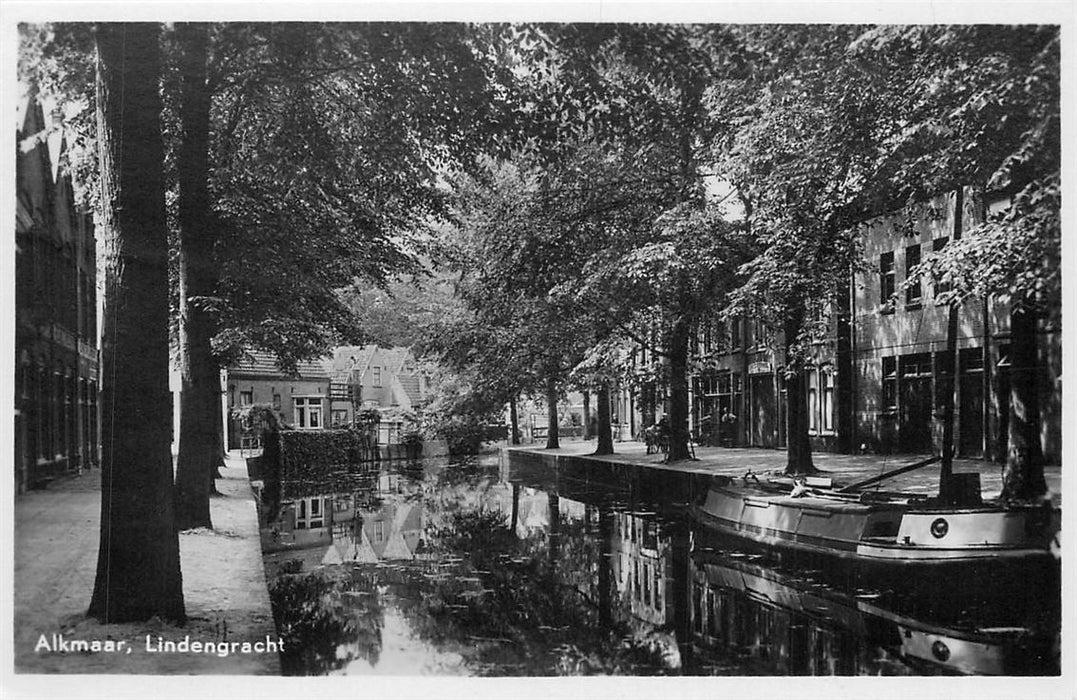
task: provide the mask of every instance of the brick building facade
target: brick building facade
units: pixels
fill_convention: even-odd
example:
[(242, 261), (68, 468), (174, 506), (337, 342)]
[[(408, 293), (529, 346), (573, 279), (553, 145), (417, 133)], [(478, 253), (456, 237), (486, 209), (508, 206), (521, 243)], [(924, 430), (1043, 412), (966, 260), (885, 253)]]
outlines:
[(96, 246), (91, 214), (76, 207), (71, 176), (64, 170), (66, 144), (61, 131), (50, 128), (39, 102), (32, 95), (19, 102), (16, 142), (15, 321), (14, 461), (16, 491), (21, 491), (44, 483), (61, 474), (83, 470), (99, 463), (98, 397), (99, 382), (98, 371)]
[[(956, 358), (947, 349), (948, 307), (938, 300), (943, 289), (928, 279), (906, 286), (909, 271), (933, 253), (982, 222), (989, 209), (1007, 206), (1007, 201), (986, 202), (967, 187), (865, 222), (861, 228), (862, 263), (852, 275), (830, 320), (830, 331), (811, 347), (812, 362), (808, 369), (807, 406), (812, 447), (819, 451), (894, 453), (938, 453), (941, 447), (941, 409), (949, 396), (955, 396), (955, 446), (960, 456), (1000, 460), (1005, 457), (1009, 398), (1009, 312), (1006, 305), (993, 300), (967, 300), (957, 312)], [(692, 428), (700, 435), (720, 436), (725, 444), (770, 447), (786, 446), (782, 337), (755, 320), (701, 329), (695, 349), (708, 368), (693, 377)], [(1061, 461), (1061, 308), (1044, 316), (1039, 329), (1042, 445), (1048, 461)], [(728, 412), (732, 418), (724, 424), (720, 418)]]

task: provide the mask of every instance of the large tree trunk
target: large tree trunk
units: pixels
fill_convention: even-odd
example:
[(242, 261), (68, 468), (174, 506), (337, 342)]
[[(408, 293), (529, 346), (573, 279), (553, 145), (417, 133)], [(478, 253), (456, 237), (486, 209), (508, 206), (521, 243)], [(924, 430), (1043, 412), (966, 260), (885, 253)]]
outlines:
[(669, 462), (690, 458), (688, 418), (689, 406), (687, 368), (690, 334), (689, 324), (685, 319), (679, 319), (673, 325), (668, 349), (670, 368), (669, 450), (667, 456)]
[(1007, 502), (1030, 501), (1042, 498), (1047, 492), (1040, 435), (1041, 423), (1039, 410), (1037, 324), (1036, 315), (1031, 310), (1015, 309), (1011, 315), (1011, 328), (1010, 411), (1008, 425), (1008, 453), (1003, 475), (1002, 499)]
[(559, 448), (558, 416), (557, 405), (558, 393), (556, 379), (552, 374), (547, 379), (546, 399), (547, 401), (547, 415), (548, 425), (546, 449), (555, 449)]
[(200, 302), (190, 300), (215, 294), (213, 258), (215, 239), (208, 186), (209, 93), (206, 81), (208, 31), (204, 24), (181, 23), (176, 25), (176, 40), (179, 48), (182, 85), (180, 112), (182, 134), (178, 157), (180, 257), (180, 322), (185, 330), (180, 336), (186, 344), (183, 352), (180, 442), (176, 479), (176, 522), (178, 528), (212, 527), (209, 502), (218, 463), (215, 401), (219, 401), (219, 369), (210, 344), (217, 329), (216, 317)]
[(785, 473), (789, 475), (816, 473), (818, 470), (814, 467), (809, 432), (809, 427), (806, 384), (806, 376), (803, 370), (802, 359), (796, 356), (792, 349), (803, 325), (804, 309), (795, 305), (787, 314), (784, 325), (786, 356), (785, 360), (787, 409), (786, 414), (787, 464)]
[(160, 119), (158, 24), (132, 23), (99, 25), (96, 29), (98, 136), (101, 206), (106, 249), (106, 280), (102, 350), (102, 502), (97, 575), (88, 614), (108, 624), (147, 620), (155, 616), (181, 623), (185, 621), (177, 532), (174, 522), (173, 475), (170, 444), (171, 406), (168, 383), (169, 364), (167, 234), (162, 166), (163, 152)]
[(596, 394), (598, 426), (596, 455), (610, 455), (614, 453), (612, 434), (610, 398), (609, 385), (603, 384)]

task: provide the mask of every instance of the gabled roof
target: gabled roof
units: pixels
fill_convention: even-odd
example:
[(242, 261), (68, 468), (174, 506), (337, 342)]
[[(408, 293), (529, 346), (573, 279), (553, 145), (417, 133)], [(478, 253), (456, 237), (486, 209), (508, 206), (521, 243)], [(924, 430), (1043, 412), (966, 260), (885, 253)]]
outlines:
[(364, 346), (341, 346), (334, 348), (333, 355), (324, 362), (325, 370), (333, 382), (340, 383), (348, 383), (351, 378), (351, 371), (356, 370), (361, 372), (365, 370), (376, 350), (376, 345), (369, 344)]
[(277, 364), (276, 359), (271, 353), (255, 350), (247, 350), (241, 359), (228, 368), (230, 373), (237, 374), (248, 374), (279, 377), (288, 377), (305, 379), (322, 380), (328, 379), (329, 375), (322, 361), (297, 362), (297, 374), (289, 375), (283, 372)]

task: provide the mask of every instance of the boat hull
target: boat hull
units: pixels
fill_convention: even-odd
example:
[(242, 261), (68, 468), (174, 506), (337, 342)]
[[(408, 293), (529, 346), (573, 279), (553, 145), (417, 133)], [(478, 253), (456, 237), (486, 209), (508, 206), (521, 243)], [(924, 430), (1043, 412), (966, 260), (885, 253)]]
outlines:
[(712, 485), (701, 503), (695, 507), (695, 516), (702, 522), (723, 531), (765, 545), (861, 561), (922, 564), (1003, 559), (1050, 558), (1050, 540), (1057, 531), (1057, 511), (1048, 512), (1040, 508), (1006, 508), (987, 506), (971, 508), (864, 502), (836, 495), (814, 494), (802, 498), (734, 484), (729, 479)]

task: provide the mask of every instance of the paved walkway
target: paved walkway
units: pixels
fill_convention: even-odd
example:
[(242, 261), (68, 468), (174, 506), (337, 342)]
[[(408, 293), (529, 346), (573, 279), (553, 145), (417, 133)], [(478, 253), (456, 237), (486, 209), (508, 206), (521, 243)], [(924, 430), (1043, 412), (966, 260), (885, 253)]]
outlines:
[[(786, 452), (782, 450), (754, 448), (695, 447), (696, 459), (666, 464), (662, 454), (647, 455), (642, 442), (627, 441), (614, 443), (615, 455), (592, 457), (597, 460), (643, 465), (652, 468), (711, 474), (742, 475), (748, 472), (781, 472), (786, 466)], [(894, 455), (852, 455), (817, 452), (812, 454), (815, 466), (831, 477), (837, 486), (846, 485), (880, 475), (888, 471), (926, 459), (928, 455), (916, 454)], [(1002, 485), (1002, 464), (981, 460), (955, 459), (954, 473), (975, 472), (980, 473), (981, 491), (985, 499), (999, 496)], [(880, 488), (925, 493), (938, 493), (939, 466), (936, 464), (892, 478), (881, 484)], [(571, 440), (562, 442), (559, 450), (545, 450), (540, 443), (510, 448), (583, 456), (594, 453), (596, 441)], [(1045, 466), (1045, 476), (1054, 502), (1061, 504), (1062, 483), (1061, 466)]]
[[(155, 620), (139, 624), (103, 625), (85, 617), (94, 583), (98, 549), (100, 509), (100, 469), (53, 482), (47, 489), (19, 495), (15, 501), (14, 640), (15, 670), (20, 673), (253, 674), (281, 674), (277, 653), (219, 655), (204, 653), (150, 653), (146, 648), (146, 635), (180, 642), (189, 634), (192, 641), (216, 642), (276, 640), (261, 554), (256, 509), (245, 466), (237, 454), (230, 458), (217, 485), (222, 494), (210, 500), (214, 530), (190, 530), (180, 534), (181, 565), (188, 622), (183, 629)], [(54, 633), (69, 639), (126, 640), (133, 653), (49, 653), (35, 650), (43, 634), (50, 642)]]

